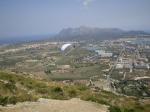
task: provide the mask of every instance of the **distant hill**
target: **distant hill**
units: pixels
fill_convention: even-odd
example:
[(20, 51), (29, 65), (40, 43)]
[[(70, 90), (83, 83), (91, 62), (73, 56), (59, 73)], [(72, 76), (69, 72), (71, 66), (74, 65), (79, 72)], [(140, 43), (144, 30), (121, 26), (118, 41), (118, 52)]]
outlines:
[(73, 41), (89, 40), (101, 40), (114, 39), (126, 37), (131, 37), (145, 35), (150, 35), (149, 33), (142, 31), (126, 31), (116, 28), (96, 28), (81, 26), (82, 27), (74, 28), (66, 28), (61, 30), (55, 37), (56, 40), (68, 41), (72, 41), (75, 40)]

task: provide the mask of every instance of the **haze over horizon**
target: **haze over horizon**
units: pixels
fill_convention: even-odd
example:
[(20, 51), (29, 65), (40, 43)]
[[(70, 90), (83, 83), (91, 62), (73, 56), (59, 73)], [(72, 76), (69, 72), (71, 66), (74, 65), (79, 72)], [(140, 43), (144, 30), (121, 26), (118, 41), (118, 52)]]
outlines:
[(22, 37), (36, 35), (46, 35), (56, 33), (60, 31), (61, 29), (69, 27), (74, 27), (85, 26), (105, 28), (118, 28), (126, 30), (139, 30), (150, 31), (150, 22), (147, 21), (150, 20), (150, 16), (149, 12), (150, 8), (150, 1), (148, 0), (92, 0), (1, 0), (0, 3), (0, 38), (13, 37)]

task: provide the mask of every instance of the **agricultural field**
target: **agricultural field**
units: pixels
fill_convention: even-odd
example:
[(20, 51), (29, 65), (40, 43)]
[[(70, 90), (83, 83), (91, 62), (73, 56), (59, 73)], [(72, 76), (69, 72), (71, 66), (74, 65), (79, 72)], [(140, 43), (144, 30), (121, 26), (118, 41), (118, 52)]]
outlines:
[[(102, 76), (103, 73), (102, 70), (108, 68), (108, 65), (100, 64), (93, 64), (92, 62), (84, 63), (80, 62), (76, 62), (77, 59), (92, 55), (95, 53), (86, 49), (81, 46), (78, 46), (65, 54), (60, 51), (60, 46), (62, 45), (48, 43), (50, 44), (43, 45), (43, 44), (37, 47), (34, 47), (26, 48), (23, 46), (32, 46), (30, 45), (18, 45), (14, 46), (11, 48), (7, 46), (0, 49), (4, 52), (1, 52), (0, 59), (0, 69), (3, 70), (7, 70), (12, 71), (16, 73), (22, 73), (27, 74), (41, 78), (46, 78), (58, 80), (71, 79), (89, 79), (90, 76), (96, 76), (94, 75)], [(67, 68), (63, 67), (65, 66), (70, 66)]]

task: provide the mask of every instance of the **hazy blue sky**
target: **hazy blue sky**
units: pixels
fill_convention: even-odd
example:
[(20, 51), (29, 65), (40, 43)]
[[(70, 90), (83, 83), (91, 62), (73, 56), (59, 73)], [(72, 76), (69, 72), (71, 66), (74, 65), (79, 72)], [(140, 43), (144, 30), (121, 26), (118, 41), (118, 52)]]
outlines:
[(55, 33), (59, 31), (63, 28), (70, 27), (77, 27), (82, 25), (96, 27), (112, 27), (125, 29), (130, 30), (145, 30), (150, 31), (150, 0), (0, 0), (0, 38), (7, 37), (11, 37), (35, 35), (39, 35)]

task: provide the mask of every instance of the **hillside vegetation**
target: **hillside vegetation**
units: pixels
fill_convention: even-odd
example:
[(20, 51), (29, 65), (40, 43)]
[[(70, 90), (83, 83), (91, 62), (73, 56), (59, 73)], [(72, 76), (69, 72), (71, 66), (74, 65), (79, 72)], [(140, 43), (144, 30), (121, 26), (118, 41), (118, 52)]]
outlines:
[(149, 112), (150, 110), (150, 101), (145, 99), (140, 99), (133, 97), (128, 97), (116, 95), (110, 92), (104, 91), (95, 92), (86, 86), (81, 84), (70, 85), (64, 84), (61, 82), (54, 82), (50, 81), (33, 79), (28, 77), (22, 76), (15, 74), (3, 72), (0, 72), (0, 105), (15, 104), (18, 102), (31, 101), (36, 101), (40, 98), (57, 99), (61, 100), (65, 100), (73, 98), (79, 98), (83, 100), (90, 101), (102, 104), (108, 105), (110, 110), (110, 112)]

